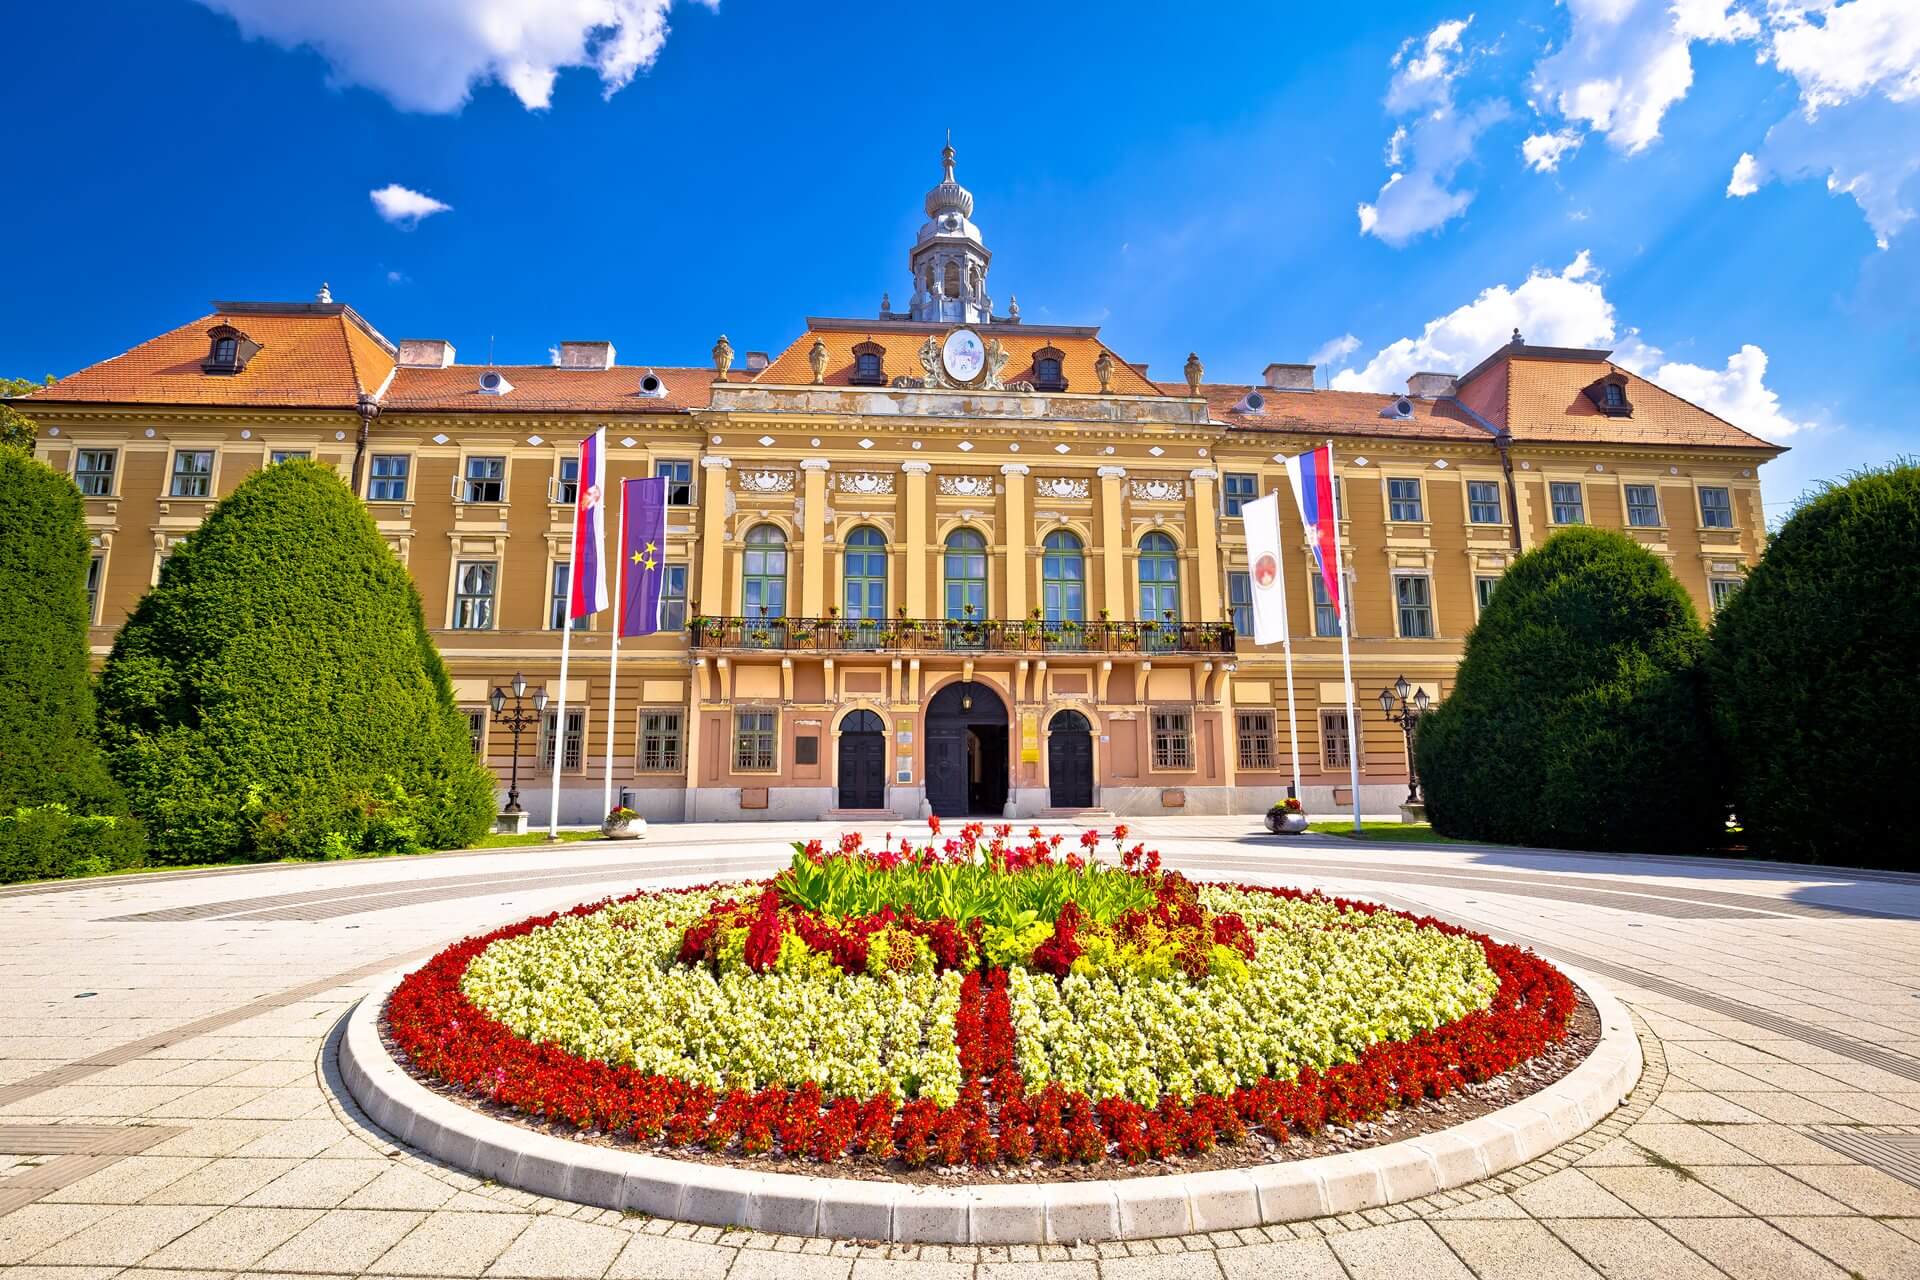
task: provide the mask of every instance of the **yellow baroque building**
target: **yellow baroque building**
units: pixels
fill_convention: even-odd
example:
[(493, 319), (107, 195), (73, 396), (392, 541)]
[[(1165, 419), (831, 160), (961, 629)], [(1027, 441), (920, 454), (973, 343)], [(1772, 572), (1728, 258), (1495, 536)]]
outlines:
[[(1194, 357), (1175, 381), (1159, 381), (1106, 346), (1097, 328), (1029, 324), (989, 295), (987, 252), (949, 151), (912, 250), (909, 306), (862, 319), (815, 318), (777, 355), (715, 345), (711, 369), (619, 364), (611, 342), (563, 342), (550, 366), (470, 366), (446, 340), (390, 340), (344, 303), (232, 303), (14, 403), (39, 425), (38, 454), (81, 487), (95, 547), (89, 581), (96, 655), (209, 507), (254, 470), (297, 455), (338, 468), (411, 571), (481, 752), (506, 785), (514, 743), (488, 716), (488, 694), (518, 673), (556, 694), (578, 441), (605, 426), (609, 478), (670, 477), (667, 631), (622, 645), (617, 706), (608, 714), (610, 614), (574, 634), (564, 713), (523, 737), (518, 772), (527, 807), (539, 815), (557, 762), (564, 822), (598, 821), (609, 734), (614, 787), (652, 820), (866, 813), (1019, 816), (1094, 809), (1123, 814), (1257, 812), (1287, 792), (1297, 737), (1303, 800), (1318, 812), (1350, 805), (1349, 753), (1359, 751), (1362, 809), (1390, 812), (1406, 791), (1404, 735), (1380, 713), (1377, 692), (1401, 676), (1443, 699), (1476, 616), (1513, 557), (1568, 523), (1620, 528), (1664, 559), (1705, 615), (1739, 583), (1765, 541), (1758, 468), (1781, 451), (1609, 361), (1609, 351), (1537, 347), (1516, 336), (1469, 371), (1424, 373), (1373, 394), (1317, 390), (1311, 365), (1272, 363), (1255, 382), (1212, 382)], [(1289, 725), (1282, 650), (1252, 643), (1240, 504), (1286, 484), (1280, 459), (1331, 440), (1336, 454), (1359, 726), (1346, 723), (1337, 628), (1291, 500), (1282, 500), (1297, 715)]]

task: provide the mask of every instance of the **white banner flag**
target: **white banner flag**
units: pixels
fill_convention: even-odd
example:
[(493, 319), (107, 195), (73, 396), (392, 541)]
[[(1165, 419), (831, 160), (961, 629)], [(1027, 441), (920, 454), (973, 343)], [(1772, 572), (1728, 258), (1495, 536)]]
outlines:
[(1284, 577), (1281, 555), (1278, 496), (1270, 494), (1243, 504), (1241, 510), (1248, 550), (1250, 590), (1255, 642), (1263, 645), (1284, 641), (1287, 637), (1287, 618)]

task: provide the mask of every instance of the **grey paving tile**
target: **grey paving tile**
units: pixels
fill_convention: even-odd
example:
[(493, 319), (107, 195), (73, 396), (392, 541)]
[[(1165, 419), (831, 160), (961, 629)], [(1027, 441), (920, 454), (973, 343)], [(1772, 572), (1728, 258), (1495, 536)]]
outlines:
[(145, 1265), (200, 1270), (234, 1270), (251, 1265), (314, 1222), (319, 1216), (317, 1209), (227, 1208), (144, 1259)]
[(379, 1159), (322, 1159), (316, 1158), (299, 1164), (278, 1178), (249, 1195), (242, 1203), (250, 1205), (296, 1207), (332, 1208), (388, 1170), (390, 1162)]
[(0, 1217), (0, 1266), (14, 1266), (85, 1229), (114, 1211), (113, 1206), (105, 1204), (68, 1204), (50, 1203), (43, 1200), (23, 1207)]
[(1731, 1167), (1702, 1166), (1694, 1170), (1695, 1176), (1735, 1203), (1759, 1216), (1839, 1214), (1848, 1212), (1847, 1206), (1777, 1169), (1755, 1166)]
[(1828, 1217), (1808, 1218), (1784, 1217), (1772, 1219), (1773, 1224), (1841, 1267), (1868, 1280), (1909, 1280), (1920, 1275), (1920, 1243), (1881, 1223), (1863, 1217)]
[(51, 1265), (134, 1265), (218, 1213), (218, 1208), (203, 1206), (142, 1205), (120, 1208), (26, 1260)]
[(269, 1159), (225, 1158), (203, 1163), (200, 1168), (167, 1183), (147, 1196), (144, 1202), (156, 1204), (191, 1204), (221, 1206), (237, 1204), (250, 1195), (281, 1177), (297, 1166), (298, 1162), (290, 1158)]
[(1607, 1190), (1598, 1182), (1577, 1169), (1567, 1169), (1539, 1180), (1513, 1193), (1511, 1200), (1527, 1213), (1539, 1218), (1632, 1217), (1636, 1213), (1630, 1206)]
[(847, 1258), (819, 1257), (771, 1250), (741, 1249), (728, 1273), (728, 1280), (850, 1280), (853, 1261)]
[(445, 1212), (432, 1214), (366, 1269), (370, 1274), (480, 1276), (533, 1220), (528, 1215)]
[(1649, 1220), (1641, 1219), (1549, 1219), (1542, 1223), (1601, 1275), (1622, 1280), (1722, 1280), (1725, 1274)]
[(1920, 1189), (1892, 1177), (1877, 1169), (1862, 1165), (1787, 1165), (1781, 1169), (1860, 1213), (1877, 1216), (1920, 1216)]
[(435, 1210), (442, 1207), (460, 1193), (455, 1187), (405, 1164), (394, 1164), (371, 1181), (347, 1197), (342, 1205), (346, 1208)]
[(556, 1216), (537, 1217), (486, 1271), (487, 1277), (599, 1277), (630, 1242), (630, 1234), (617, 1228), (598, 1226)]
[(1323, 1239), (1295, 1240), (1223, 1249), (1216, 1254), (1216, 1261), (1227, 1280), (1270, 1280), (1274, 1277), (1285, 1277), (1294, 1280), (1345, 1280), (1345, 1272), (1331, 1249)]
[(1536, 1220), (1508, 1220), (1456, 1221), (1435, 1222), (1434, 1229), (1480, 1280), (1592, 1280), (1598, 1274)]
[(1328, 1237), (1328, 1243), (1353, 1280), (1405, 1280), (1408, 1275), (1418, 1275), (1423, 1280), (1473, 1280), (1472, 1274), (1431, 1227), (1424, 1223), (1401, 1223)]
[(1645, 1216), (1741, 1216), (1744, 1211), (1700, 1181), (1663, 1168), (1605, 1168), (1586, 1171), (1601, 1186)]
[(337, 1209), (327, 1212), (257, 1262), (255, 1270), (297, 1272), (337, 1271), (353, 1275), (370, 1265), (424, 1219), (424, 1213), (398, 1210), (353, 1210)]
[(1660, 1220), (1660, 1225), (1735, 1280), (1846, 1280), (1845, 1272), (1763, 1220), (1751, 1218), (1726, 1219), (1688, 1218)]

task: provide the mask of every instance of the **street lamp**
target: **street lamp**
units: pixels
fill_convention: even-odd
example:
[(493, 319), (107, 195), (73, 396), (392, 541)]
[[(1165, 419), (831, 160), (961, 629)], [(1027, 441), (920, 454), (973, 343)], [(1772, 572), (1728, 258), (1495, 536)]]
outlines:
[(1402, 675), (1391, 687), (1381, 689), (1378, 700), (1388, 721), (1401, 725), (1405, 737), (1410, 779), (1409, 793), (1406, 804), (1416, 805), (1421, 803), (1419, 778), (1413, 745), (1415, 727), (1420, 718), (1430, 710), (1431, 700), (1424, 688), (1415, 689)]
[(506, 690), (496, 686), (489, 699), (494, 722), (508, 729), (512, 735), (513, 749), (508, 804), (503, 812), (507, 814), (521, 814), (517, 784), (521, 736), (526, 729), (536, 724), (546, 709), (548, 696), (543, 687), (535, 691), (532, 698), (533, 707), (530, 711), (524, 707), (523, 700), (527, 686), (523, 675), (517, 671), (511, 682), (513, 707), (508, 711)]

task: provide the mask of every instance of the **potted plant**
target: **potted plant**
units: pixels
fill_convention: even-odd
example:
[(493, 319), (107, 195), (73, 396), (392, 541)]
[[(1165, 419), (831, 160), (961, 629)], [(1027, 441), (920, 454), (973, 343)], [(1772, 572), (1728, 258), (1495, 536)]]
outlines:
[(1295, 797), (1290, 796), (1275, 803), (1266, 814), (1266, 825), (1269, 831), (1278, 834), (1303, 834), (1307, 829), (1308, 821), (1301, 802)]
[(633, 838), (641, 832), (636, 831), (636, 825), (643, 831), (645, 826), (636, 810), (623, 806), (616, 806), (609, 812), (601, 825), (602, 836), (609, 839), (624, 839)]

